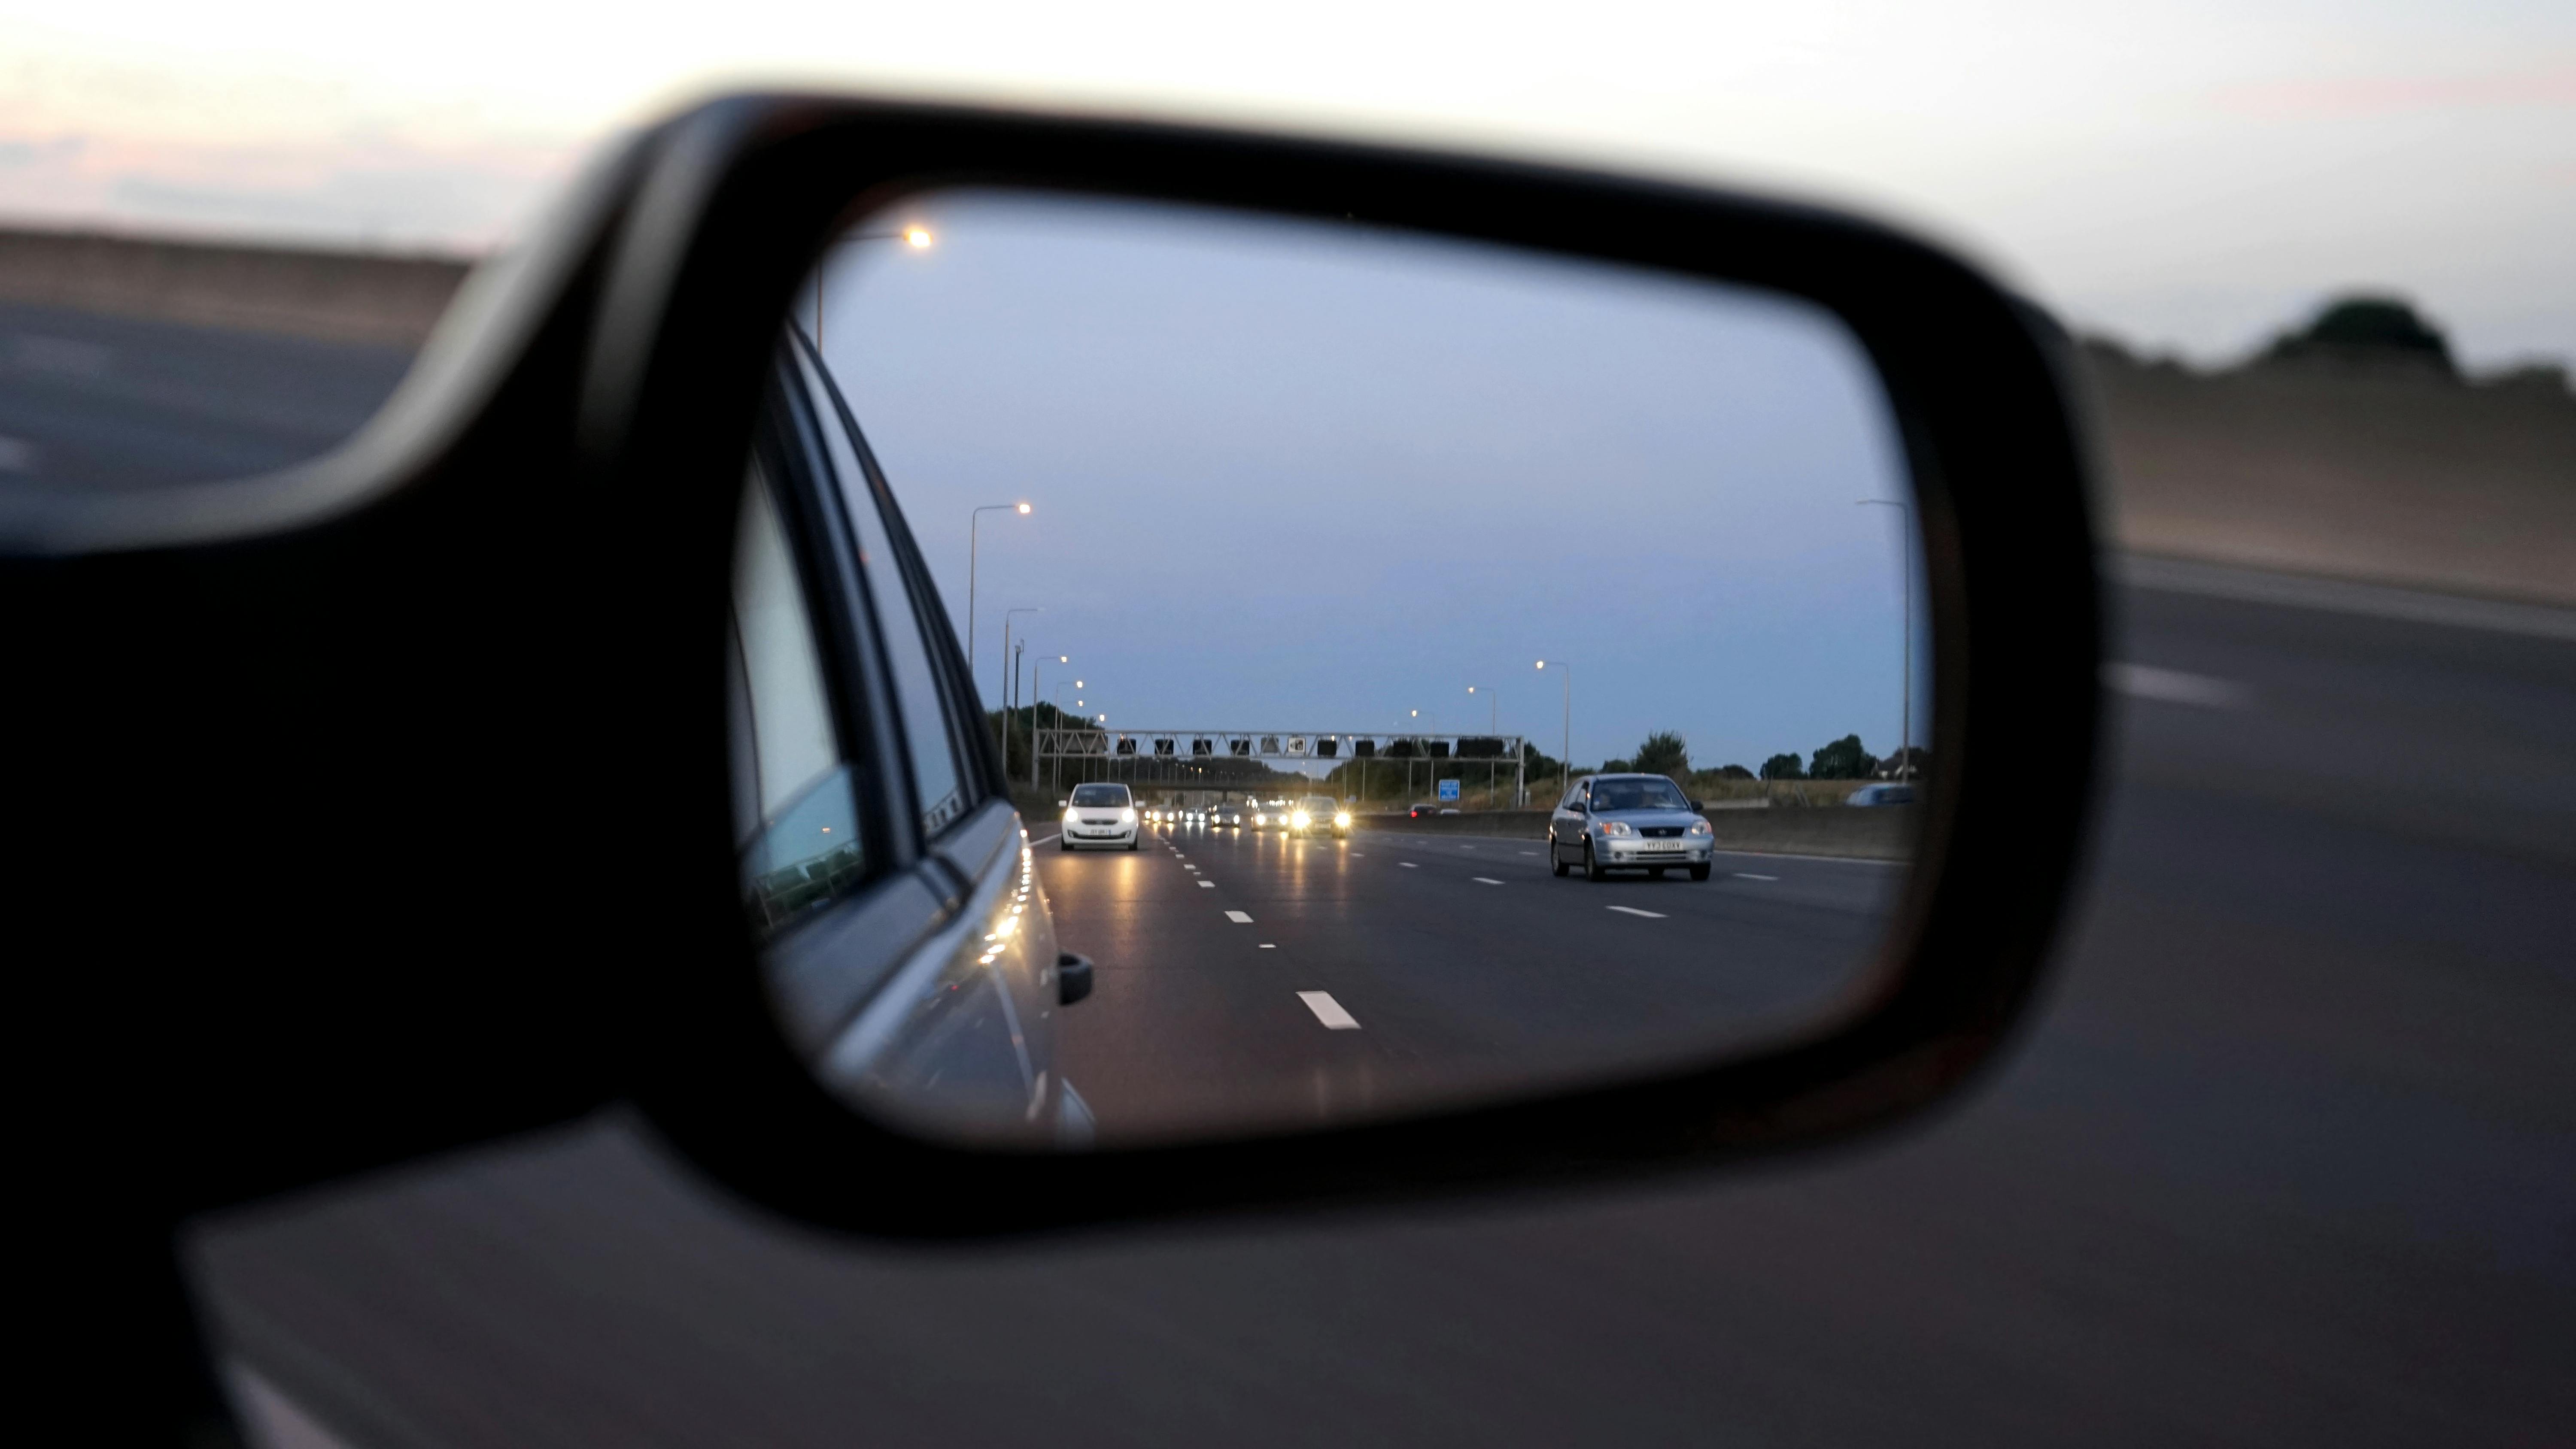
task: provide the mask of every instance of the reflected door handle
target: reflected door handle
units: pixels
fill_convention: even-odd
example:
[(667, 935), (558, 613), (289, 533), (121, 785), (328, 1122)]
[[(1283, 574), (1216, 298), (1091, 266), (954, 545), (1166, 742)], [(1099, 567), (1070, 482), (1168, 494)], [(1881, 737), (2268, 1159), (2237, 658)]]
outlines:
[(1088, 998), (1093, 988), (1093, 964), (1087, 957), (1074, 953), (1064, 952), (1059, 954), (1056, 971), (1060, 1004), (1069, 1006)]

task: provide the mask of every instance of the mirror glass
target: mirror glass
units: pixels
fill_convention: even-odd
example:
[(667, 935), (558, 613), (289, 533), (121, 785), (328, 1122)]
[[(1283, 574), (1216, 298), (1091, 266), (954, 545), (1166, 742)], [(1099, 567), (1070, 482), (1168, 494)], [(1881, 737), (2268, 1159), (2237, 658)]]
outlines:
[(742, 512), (729, 664), (742, 892), (786, 1033), (834, 1091), (905, 1129), (980, 1143), (1070, 1149), (1296, 1130), (1542, 1093), (1752, 1051), (1826, 1028), (1860, 999), (1906, 879), (1929, 748), (1928, 634), (1908, 474), (1879, 379), (1833, 315), (1783, 295), (1362, 225), (1059, 194), (964, 189), (917, 196), (867, 219), (827, 249), (784, 328)]

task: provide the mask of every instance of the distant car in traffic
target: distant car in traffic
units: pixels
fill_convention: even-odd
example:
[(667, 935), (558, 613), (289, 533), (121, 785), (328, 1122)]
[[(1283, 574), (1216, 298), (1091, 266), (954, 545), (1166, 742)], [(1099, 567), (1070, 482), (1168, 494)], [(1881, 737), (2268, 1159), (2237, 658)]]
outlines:
[(1098, 846), (1136, 851), (1140, 832), (1140, 815), (1127, 785), (1114, 783), (1086, 783), (1075, 787), (1065, 808), (1059, 839), (1060, 851), (1070, 852), (1080, 847)]
[(1351, 828), (1352, 816), (1330, 797), (1308, 796), (1298, 800), (1289, 812), (1289, 830), (1300, 837), (1327, 831), (1337, 838), (1346, 838)]
[(1656, 879), (1675, 866), (1686, 867), (1694, 881), (1706, 881), (1712, 873), (1713, 828), (1668, 776), (1644, 774), (1610, 774), (1579, 778), (1553, 811), (1548, 832), (1551, 872), (1561, 877), (1580, 864), (1589, 880), (1602, 881), (1611, 869), (1643, 869)]
[(1908, 805), (1916, 803), (1915, 789), (1911, 784), (1899, 783), (1870, 784), (1854, 792), (1845, 803), (1850, 806), (1862, 807)]
[(1242, 808), (1233, 804), (1219, 804), (1208, 808), (1207, 815), (1207, 824), (1214, 828), (1241, 828), (1244, 822)]
[(1420, 819), (1438, 815), (1442, 812), (1440, 807), (1434, 803), (1425, 802), (1412, 805), (1408, 812), (1408, 818)]

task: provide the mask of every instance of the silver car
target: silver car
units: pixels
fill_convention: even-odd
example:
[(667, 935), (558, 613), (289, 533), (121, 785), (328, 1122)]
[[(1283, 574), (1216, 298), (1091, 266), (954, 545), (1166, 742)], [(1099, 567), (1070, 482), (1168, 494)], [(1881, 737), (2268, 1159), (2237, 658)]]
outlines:
[(1694, 881), (1706, 881), (1712, 873), (1713, 829), (1693, 802), (1666, 776), (1646, 774), (1607, 774), (1584, 777), (1575, 781), (1552, 814), (1548, 835), (1552, 873), (1562, 877), (1579, 864), (1589, 880), (1600, 881), (1613, 869), (1642, 869), (1658, 879), (1671, 867), (1686, 867)]

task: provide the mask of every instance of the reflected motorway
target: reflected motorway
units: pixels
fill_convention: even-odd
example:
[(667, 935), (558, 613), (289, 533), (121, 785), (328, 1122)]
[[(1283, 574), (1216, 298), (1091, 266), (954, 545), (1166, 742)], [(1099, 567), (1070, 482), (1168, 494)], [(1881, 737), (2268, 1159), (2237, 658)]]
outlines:
[(1887, 863), (1753, 855), (1719, 856), (1711, 881), (1618, 874), (1602, 884), (1549, 874), (1542, 841), (1358, 831), (1347, 841), (1185, 825), (1147, 828), (1139, 852), (1058, 852), (1042, 826), (1039, 870), (1061, 943), (1097, 962), (1095, 997), (1064, 1017), (1060, 1061), (1098, 1115), (1103, 1135), (1343, 1119), (1381, 1108), (1614, 1070), (1662, 1055), (1673, 1059), (1817, 1022), (1868, 962), (1906, 872)]

